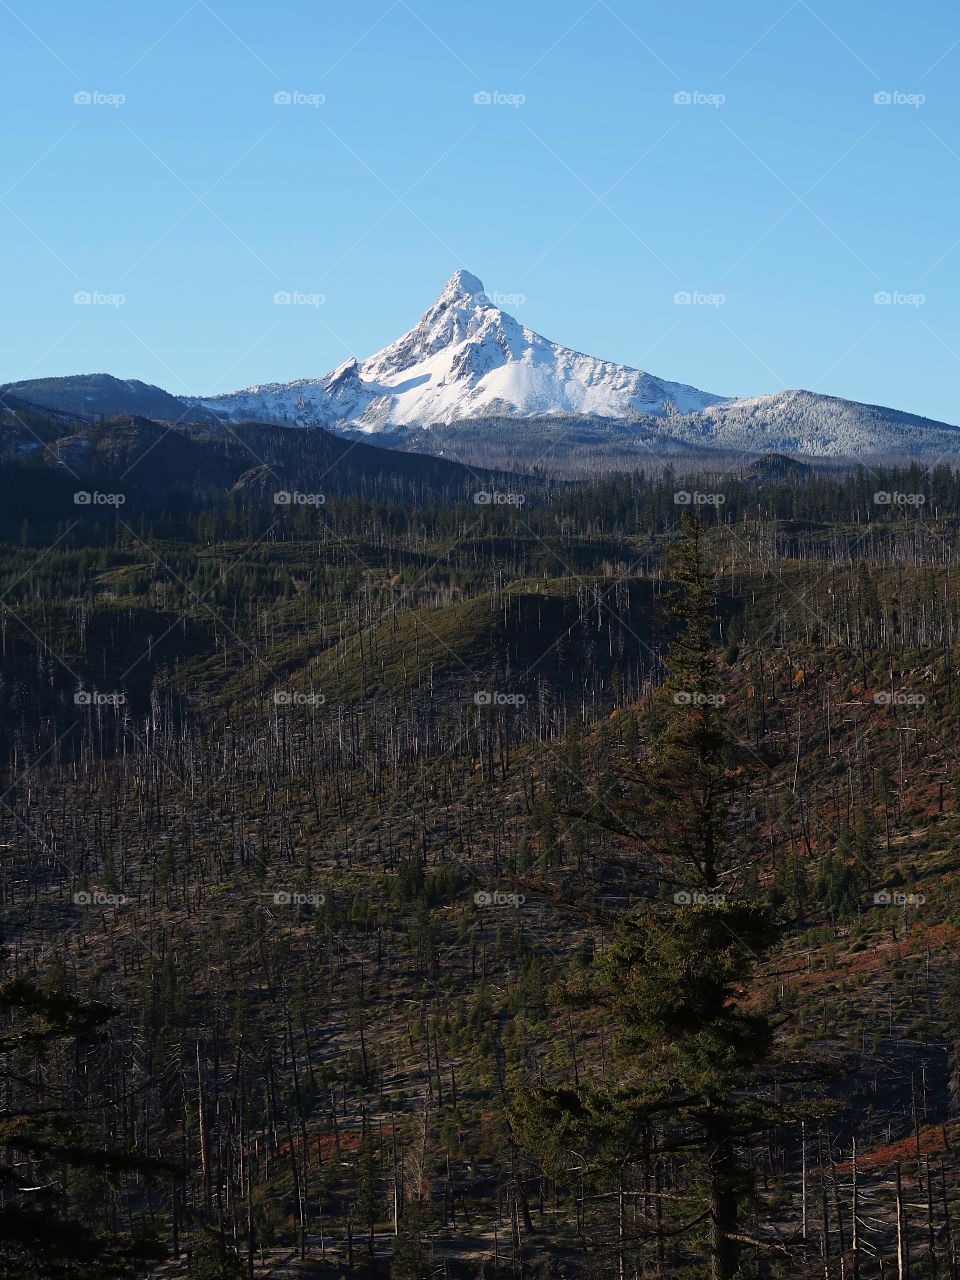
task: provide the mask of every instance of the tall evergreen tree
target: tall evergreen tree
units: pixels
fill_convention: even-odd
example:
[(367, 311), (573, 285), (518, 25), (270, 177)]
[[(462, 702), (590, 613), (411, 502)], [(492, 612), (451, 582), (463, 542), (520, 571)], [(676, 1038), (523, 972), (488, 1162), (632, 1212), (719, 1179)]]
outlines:
[(697, 1173), (694, 1199), (673, 1199), (630, 1229), (635, 1242), (687, 1237), (693, 1246), (704, 1234), (713, 1280), (730, 1280), (739, 1273), (744, 1243), (756, 1244), (746, 1229), (753, 1192), (752, 1168), (743, 1151), (745, 1140), (786, 1117), (761, 1088), (774, 1039), (772, 1018), (747, 1006), (745, 990), (759, 962), (777, 939), (776, 921), (755, 890), (758, 859), (738, 800), (750, 763), (731, 735), (721, 681), (714, 584), (702, 529), (688, 518), (670, 567), (677, 586), (669, 607), (676, 628), (667, 659), (669, 675), (656, 697), (657, 737), (624, 779), (617, 819), (610, 821), (611, 800), (594, 814), (628, 853), (609, 850), (610, 859), (633, 868), (641, 905), (615, 914), (611, 941), (599, 950), (590, 968), (567, 985), (567, 996), (611, 1025), (618, 1060), (615, 1081), (587, 1079), (574, 1087), (532, 1087), (517, 1099), (514, 1113), (521, 1135), (555, 1167), (574, 1149), (596, 1173), (607, 1171), (607, 1193), (619, 1204), (617, 1246), (622, 1275), (627, 1236), (623, 1209), (630, 1165), (647, 1165), (651, 1135), (659, 1132), (660, 1150), (685, 1154), (688, 1169)]

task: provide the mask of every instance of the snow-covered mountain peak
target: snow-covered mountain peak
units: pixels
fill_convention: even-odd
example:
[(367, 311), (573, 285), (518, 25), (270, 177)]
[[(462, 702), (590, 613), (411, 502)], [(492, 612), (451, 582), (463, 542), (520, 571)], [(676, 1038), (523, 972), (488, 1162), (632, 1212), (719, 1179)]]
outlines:
[(449, 423), (487, 415), (575, 414), (614, 418), (696, 412), (723, 398), (686, 385), (663, 381), (645, 372), (580, 353), (540, 336), (491, 302), (479, 277), (461, 268), (452, 275), (416, 324), (399, 338), (363, 361), (349, 360), (324, 377), (267, 385), (196, 402), (228, 419), (263, 418), (308, 425), (347, 426), (375, 433), (395, 426)]
[(419, 322), (398, 339), (363, 362), (365, 376), (389, 377), (390, 373), (403, 371), (443, 350), (475, 337), (498, 316), (503, 314), (489, 301), (479, 278), (464, 270), (459, 270), (452, 275), (435, 301), (423, 314)]

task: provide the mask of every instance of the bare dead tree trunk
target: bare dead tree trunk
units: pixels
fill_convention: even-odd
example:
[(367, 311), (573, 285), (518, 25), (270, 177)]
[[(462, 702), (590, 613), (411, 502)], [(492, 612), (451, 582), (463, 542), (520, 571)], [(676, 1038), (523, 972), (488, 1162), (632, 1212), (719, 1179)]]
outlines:
[(896, 1201), (897, 1223), (897, 1250), (898, 1280), (909, 1280), (910, 1269), (909, 1256), (909, 1248), (902, 1189), (901, 1167), (898, 1160), (896, 1167)]

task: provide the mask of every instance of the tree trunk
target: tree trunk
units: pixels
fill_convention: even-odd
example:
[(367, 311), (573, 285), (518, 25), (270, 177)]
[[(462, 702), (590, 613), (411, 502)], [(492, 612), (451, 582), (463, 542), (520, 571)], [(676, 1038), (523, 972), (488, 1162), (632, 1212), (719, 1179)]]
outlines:
[(909, 1280), (910, 1271), (909, 1252), (902, 1188), (901, 1168), (898, 1161), (896, 1168), (896, 1199), (897, 1221), (897, 1250), (898, 1280)]
[(738, 1230), (737, 1162), (729, 1121), (725, 1117), (714, 1115), (707, 1130), (711, 1145), (709, 1164), (711, 1212), (710, 1228), (711, 1280), (733, 1280), (740, 1268), (740, 1244), (730, 1237)]

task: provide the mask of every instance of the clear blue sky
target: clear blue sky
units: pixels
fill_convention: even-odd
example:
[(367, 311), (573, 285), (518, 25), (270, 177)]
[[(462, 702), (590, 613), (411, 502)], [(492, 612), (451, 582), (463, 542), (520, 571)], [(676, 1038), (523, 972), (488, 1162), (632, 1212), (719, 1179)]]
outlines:
[[(0, 244), (5, 321), (0, 381), (93, 370), (141, 378), (177, 392), (207, 393), (326, 372), (351, 355), (368, 355), (411, 325), (458, 265), (479, 274), (489, 292), (523, 296), (507, 309), (542, 334), (580, 349), (724, 394), (754, 394), (799, 385), (960, 422), (960, 110), (960, 8), (946, 3), (858, 0), (629, 3), (625, 0), (492, 0), (483, 6), (424, 0), (278, 0), (151, 0), (147, 3), (0, 0), (4, 136)], [(274, 305), (275, 292), (323, 294), (323, 305)], [(674, 304), (680, 292), (725, 296), (722, 306)], [(126, 298), (121, 306), (74, 304), (81, 291)], [(725, 96), (723, 103), (673, 101), (682, 93)], [(877, 306), (875, 293), (926, 297)], [(875, 104), (881, 92), (927, 99)], [(281, 92), (326, 100), (275, 104)], [(526, 101), (473, 102), (483, 91)]]

